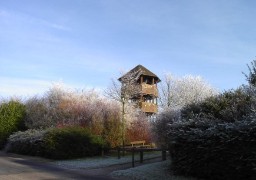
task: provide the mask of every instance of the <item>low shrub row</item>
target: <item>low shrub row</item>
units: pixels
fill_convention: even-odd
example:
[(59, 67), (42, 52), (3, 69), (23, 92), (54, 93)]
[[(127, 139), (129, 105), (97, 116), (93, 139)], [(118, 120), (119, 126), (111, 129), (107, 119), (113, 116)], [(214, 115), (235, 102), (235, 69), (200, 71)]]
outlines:
[(66, 127), (64, 128), (54, 128), (46, 130), (28, 130), (24, 132), (18, 132), (14, 134), (9, 137), (8, 142), (6, 149), (7, 152), (12, 152), (20, 154), (41, 156), (52, 159), (67, 159), (98, 155), (101, 153), (102, 148), (105, 148), (105, 143), (100, 137), (92, 135), (87, 129), (80, 127)]

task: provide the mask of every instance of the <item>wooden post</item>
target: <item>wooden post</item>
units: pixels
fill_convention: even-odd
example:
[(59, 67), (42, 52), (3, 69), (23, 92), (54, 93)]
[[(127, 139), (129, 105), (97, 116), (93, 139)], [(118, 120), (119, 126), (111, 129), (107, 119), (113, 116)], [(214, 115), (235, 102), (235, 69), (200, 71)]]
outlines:
[(118, 147), (117, 150), (118, 155), (118, 159), (122, 158), (121, 157), (120, 154), (120, 147)]
[(132, 167), (135, 167), (134, 156), (134, 148), (132, 148)]
[(142, 86), (143, 82), (143, 76), (141, 76), (140, 81), (141, 79), (140, 85), (140, 89), (141, 87), (140, 92), (141, 90), (140, 95), (140, 102), (144, 102), (143, 101), (142, 97), (143, 99), (143, 93), (142, 95), (143, 89), (143, 84)]
[(104, 157), (104, 149), (102, 147), (101, 152), (101, 156)]
[(162, 150), (162, 160), (165, 161), (166, 159), (166, 150)]
[(143, 150), (140, 150), (140, 163), (143, 163)]
[(122, 152), (123, 158), (125, 154), (124, 149), (125, 143), (124, 145), (125, 141), (125, 100), (123, 97), (122, 102)]

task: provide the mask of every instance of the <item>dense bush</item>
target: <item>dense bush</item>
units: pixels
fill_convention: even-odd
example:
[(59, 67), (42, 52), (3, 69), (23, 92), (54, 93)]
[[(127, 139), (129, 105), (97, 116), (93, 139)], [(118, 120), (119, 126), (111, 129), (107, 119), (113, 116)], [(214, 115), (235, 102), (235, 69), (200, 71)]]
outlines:
[(45, 133), (43, 140), (45, 152), (45, 156), (49, 158), (56, 159), (65, 159), (82, 157), (89, 156), (99, 155), (101, 151), (105, 144), (103, 140), (103, 139), (98, 136), (92, 135), (89, 131), (84, 128), (78, 127), (67, 127), (63, 128), (59, 128), (51, 129)]
[(1, 150), (4, 146), (8, 137), (14, 132), (24, 128), (24, 122), (25, 110), (25, 106), (20, 102), (16, 100), (11, 100), (8, 102), (3, 102), (0, 106), (0, 148)]
[(35, 96), (35, 97), (30, 98), (26, 101), (25, 105), (26, 107), (26, 111), (25, 124), (27, 128), (32, 129), (40, 129), (44, 128), (55, 127), (57, 123), (58, 122), (56, 122), (58, 118), (55, 117), (57, 117), (56, 110), (54, 107), (50, 107), (48, 101), (48, 99), (43, 97), (44, 98), (40, 97)]
[(255, 100), (255, 89), (246, 86), (242, 86), (236, 90), (233, 90), (227, 91), (217, 96), (212, 97), (208, 98), (204, 101), (199, 103), (190, 104), (184, 108), (183, 108), (181, 112), (183, 117), (186, 119), (191, 118), (195, 115), (202, 117), (209, 118), (219, 119), (225, 122), (232, 122), (236, 121), (243, 120), (243, 117), (247, 115), (251, 112), (252, 108), (256, 103), (254, 100)]
[(66, 159), (82, 157), (98, 155), (101, 153), (102, 148), (106, 148), (104, 141), (98, 136), (92, 135), (89, 131), (84, 128), (78, 127), (66, 127), (64, 128), (53, 128), (46, 130), (28, 130), (24, 132), (18, 132), (10, 136), (8, 140), (8, 143), (5, 150), (8, 152), (12, 152), (20, 154), (41, 156), (53, 159)]
[(256, 179), (256, 174), (255, 170), (256, 166), (256, 142), (256, 129), (255, 98), (255, 87), (247, 87), (245, 86), (233, 91), (226, 92), (216, 97), (211, 98), (199, 104), (193, 104), (183, 109), (180, 119), (171, 123), (169, 126), (169, 134), (170, 148), (172, 159), (172, 170), (177, 174), (193, 176), (208, 179), (221, 179), (226, 180), (237, 179)]
[(218, 121), (214, 122), (208, 119), (194, 119), (188, 122), (183, 122), (175, 123), (170, 126), (171, 152), (172, 156), (172, 171), (177, 174), (197, 177), (206, 179), (231, 180), (236, 180), (245, 179), (252, 180), (256, 178), (256, 158), (256, 116), (251, 117), (243, 121), (239, 121), (230, 123), (219, 123)]
[(180, 120), (180, 111), (176, 110), (168, 110), (170, 111), (165, 111), (159, 114), (154, 122), (153, 121), (152, 128), (155, 135), (155, 140), (156, 144), (160, 147), (164, 147), (166, 148), (168, 147), (169, 139), (168, 134), (170, 127), (169, 129), (169, 124), (171, 124)]
[(8, 138), (8, 142), (5, 148), (5, 151), (14, 153), (27, 155), (38, 156), (44, 156), (44, 147), (43, 138), (47, 130), (37, 130), (29, 129), (29, 130), (22, 132), (20, 131), (13, 134)]
[(132, 122), (130, 122), (126, 129), (126, 142), (136, 141), (141, 140), (145, 140), (147, 144), (152, 142), (152, 134), (151, 125), (149, 121), (147, 116), (142, 112), (138, 112), (136, 117), (134, 118)]
[(121, 136), (121, 122), (119, 116), (113, 115), (111, 116), (110, 116), (103, 121), (103, 128), (104, 126), (101, 136), (106, 142), (109, 147), (113, 148), (119, 146), (120, 146), (122, 134)]
[(42, 97), (35, 96), (31, 98), (26, 101), (26, 114), (25, 123), (27, 128), (34, 129), (44, 129), (54, 127), (59, 127), (80, 126), (89, 129), (92, 134), (100, 136), (105, 139), (110, 146), (113, 147), (120, 145), (121, 141), (120, 134), (121, 134), (120, 107), (118, 103), (111, 101), (99, 96), (97, 92), (93, 90), (80, 91), (76, 91), (66, 90), (59, 86), (54, 86)]

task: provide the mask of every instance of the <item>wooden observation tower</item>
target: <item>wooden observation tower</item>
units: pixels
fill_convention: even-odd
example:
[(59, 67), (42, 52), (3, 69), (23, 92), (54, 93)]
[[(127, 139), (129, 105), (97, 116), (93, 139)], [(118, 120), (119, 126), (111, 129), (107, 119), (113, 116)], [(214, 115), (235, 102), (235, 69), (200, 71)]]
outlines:
[(143, 66), (142, 65), (138, 65), (127, 73), (118, 79), (122, 84), (121, 94), (124, 99), (125, 97), (130, 101), (134, 102), (140, 109), (148, 115), (150, 116), (156, 114), (158, 111), (158, 102), (157, 104), (158, 92), (157, 83), (161, 81), (156, 75)]

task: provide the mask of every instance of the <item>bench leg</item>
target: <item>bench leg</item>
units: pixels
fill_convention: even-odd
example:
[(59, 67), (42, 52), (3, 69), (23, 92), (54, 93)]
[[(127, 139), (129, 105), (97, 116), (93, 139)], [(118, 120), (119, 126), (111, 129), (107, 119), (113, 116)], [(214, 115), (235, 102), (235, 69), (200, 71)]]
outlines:
[(135, 167), (134, 156), (135, 152), (133, 147), (132, 149), (132, 167)]

